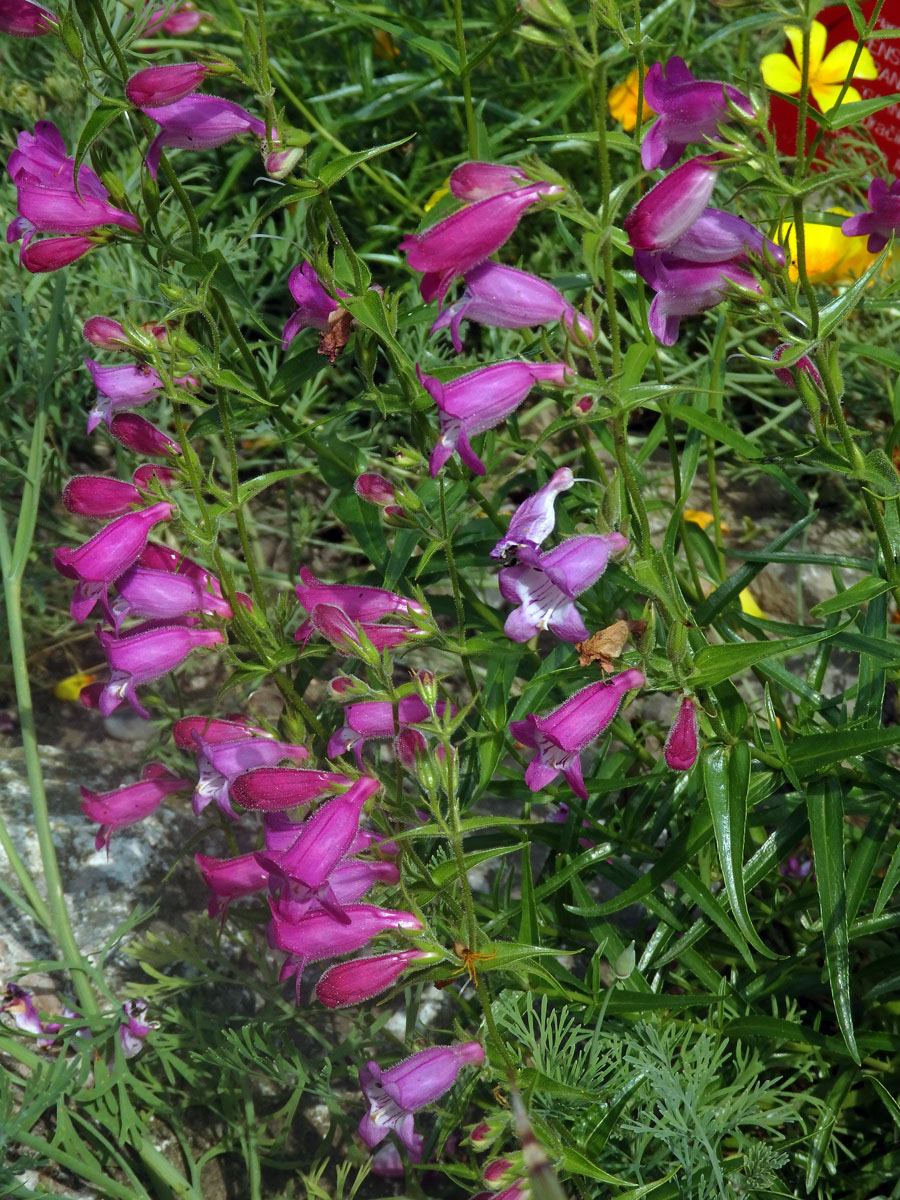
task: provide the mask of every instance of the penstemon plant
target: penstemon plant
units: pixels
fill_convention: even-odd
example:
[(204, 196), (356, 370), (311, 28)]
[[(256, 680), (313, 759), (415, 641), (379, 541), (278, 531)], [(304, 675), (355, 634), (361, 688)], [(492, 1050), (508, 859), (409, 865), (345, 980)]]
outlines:
[[(891, 102), (861, 96), (852, 81), (876, 78), (883, 4), (850, 4), (858, 39), (833, 46), (817, 9), (752, 11), (531, 0), (402, 11), (341, 4), (302, 10), (342, 59), (322, 62), (290, 4), (145, 6), (86, 0), (52, 11), (28, 0), (0, 0), (0, 32), (20, 88), (7, 159), (9, 310), (0, 543), (11, 670), (41, 866), (35, 871), (9, 821), (0, 821), (5, 903), (54, 953), (11, 966), (1, 1004), (3, 1194), (204, 1197), (220, 1187), (242, 1196), (491, 1195), (505, 1199), (897, 1195), (900, 1041), (895, 1009), (897, 904), (896, 617), (900, 594), (900, 470), (891, 252), (900, 199), (864, 122)], [(96, 954), (79, 943), (77, 905), (59, 862), (32, 698), (35, 635), (78, 649), (76, 697), (97, 729), (130, 708), (152, 731), (113, 789), (75, 780), (100, 863), (169, 809), (183, 830), (181, 860), (159, 864), (159, 914), (137, 914)], [(797, 571), (796, 593), (770, 617), (750, 590), (785, 566)], [(169, 873), (199, 883), (207, 912), (176, 911)], [(789, 151), (769, 117), (773, 93), (797, 98)], [(778, 499), (731, 529), (740, 485)], [(855, 531), (852, 546), (829, 550), (827, 504)], [(809, 603), (802, 573), (829, 567), (827, 592)], [(50, 975), (59, 1004), (42, 1009), (29, 978)], [(756, 32), (792, 49), (752, 58)]]

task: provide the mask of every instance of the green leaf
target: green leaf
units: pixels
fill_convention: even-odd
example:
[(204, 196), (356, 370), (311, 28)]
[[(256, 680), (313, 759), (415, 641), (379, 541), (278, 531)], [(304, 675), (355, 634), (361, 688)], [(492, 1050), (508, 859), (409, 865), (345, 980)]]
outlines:
[(726, 893), (736, 922), (747, 941), (766, 957), (776, 957), (762, 942), (753, 925), (748, 909), (744, 876), (744, 847), (746, 838), (747, 806), (750, 782), (751, 756), (749, 744), (744, 740), (730, 747), (713, 746), (705, 747), (701, 760), (702, 777), (712, 819)]
[(756, 642), (742, 642), (703, 647), (696, 655), (691, 680), (694, 687), (711, 687), (741, 672), (767, 660), (779, 658), (834, 636), (835, 629), (823, 629), (802, 637)]
[(350, 5), (334, 3), (333, 8), (351, 18), (354, 23), (366, 23), (373, 29), (386, 31), (402, 45), (412, 46), (423, 53), (434, 62), (439, 64), (456, 76), (460, 74), (459, 58), (455, 51), (443, 43), (418, 33), (403, 25), (392, 22), (381, 12), (390, 11), (386, 9), (371, 14), (358, 4)]
[(873, 599), (890, 590), (892, 586), (888, 580), (871, 577), (859, 581), (827, 600), (821, 602), (810, 608), (810, 615), (816, 619), (827, 616), (833, 613), (847, 610)]
[(294, 468), (271, 471), (240, 484), (238, 488), (238, 503), (243, 505), (269, 487), (284, 480), (306, 473), (305, 469)]
[(92, 111), (79, 137), (74, 158), (74, 172), (77, 179), (79, 169), (91, 146), (97, 139), (125, 109), (125, 104), (110, 100), (104, 100)]
[(521, 914), (518, 932), (518, 940), (530, 943), (537, 943), (540, 936), (540, 925), (535, 898), (534, 881), (530, 845), (526, 845), (522, 850), (521, 871)]
[(865, 308), (864, 297), (870, 282), (881, 272), (889, 247), (885, 248), (856, 281), (832, 302), (820, 309), (820, 318), (818, 336), (820, 342), (825, 341), (843, 319), (855, 310)]
[(745, 458), (756, 459), (763, 457), (763, 452), (744, 435), (709, 414), (685, 405), (673, 405), (670, 411), (673, 417), (686, 423), (710, 436), (716, 441), (730, 448)]
[(280, 366), (271, 381), (270, 394), (274, 403), (280, 405), (295, 394), (302, 385), (323, 371), (327, 370), (327, 360), (319, 354), (317, 348), (311, 347), (297, 354), (290, 355)]
[(848, 1049), (856, 1062), (860, 1060), (855, 1038), (851, 998), (848, 921), (843, 841), (844, 831), (843, 797), (840, 783), (833, 775), (817, 781), (807, 789), (806, 801), (825, 945), (826, 964), (838, 1021)]
[(868, 1082), (872, 1084), (894, 1122), (900, 1127), (900, 1106), (894, 1096), (889, 1092), (880, 1079), (872, 1075), (865, 1076)]
[(900, 727), (887, 728), (868, 728), (856, 730), (838, 730), (809, 735), (795, 739), (790, 748), (790, 759), (799, 775), (810, 774), (855, 756), (868, 754), (874, 751), (900, 745)]
[(820, 1175), (832, 1139), (834, 1128), (852, 1085), (857, 1075), (854, 1070), (845, 1070), (836, 1079), (829, 1092), (817, 1120), (811, 1143), (806, 1173), (805, 1183), (807, 1194), (812, 1193)]
[(686, 867), (674, 874), (673, 878), (676, 885), (682, 889), (692, 904), (697, 906), (710, 922), (718, 928), (739, 952), (751, 971), (755, 971), (755, 962), (738, 927), (725, 913), (713, 894), (702, 882), (696, 873)]
[(882, 449), (874, 449), (866, 455), (862, 470), (868, 489), (879, 499), (883, 501), (897, 498), (900, 494), (900, 475), (891, 460)]
[(862, 122), (867, 117), (900, 101), (900, 92), (888, 95), (882, 95), (859, 101), (848, 101), (842, 102), (836, 111), (823, 114), (823, 123), (826, 128), (833, 131)]
[[(518, 849), (527, 848), (527, 843), (516, 843), (512, 845), (499, 846), (472, 852), (464, 855), (464, 859), (466, 870), (470, 870), (484, 862), (501, 857)], [(439, 864), (431, 873), (432, 880), (440, 887), (458, 879), (458, 867), (455, 859), (450, 859)]]
[(362, 151), (346, 154), (330, 161), (319, 170), (317, 178), (325, 191), (340, 180), (358, 165), (409, 142), (416, 135), (410, 134), (405, 137), (390, 143), (374, 146)]

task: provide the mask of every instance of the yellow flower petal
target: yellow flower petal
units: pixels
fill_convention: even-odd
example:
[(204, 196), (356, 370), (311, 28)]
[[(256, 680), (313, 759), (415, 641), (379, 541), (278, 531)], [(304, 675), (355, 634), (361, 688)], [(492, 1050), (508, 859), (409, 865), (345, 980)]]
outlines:
[(877, 77), (878, 69), (869, 51), (864, 48), (856, 66), (850, 76), (852, 62), (858, 43), (848, 40), (842, 42), (831, 50), (822, 63), (817, 74), (818, 80), (825, 83), (842, 83), (849, 78), (858, 78), (873, 79)]
[(424, 205), (424, 211), (428, 211), (434, 207), (444, 196), (448, 195), (450, 190), (448, 183), (434, 191)]
[(84, 672), (79, 672), (63, 679), (54, 686), (53, 693), (56, 698), (65, 701), (77, 701), (83, 688), (97, 679), (96, 675)]
[(766, 616), (757, 603), (748, 589), (743, 589), (739, 594), (739, 600), (742, 611), (748, 615), (759, 618), (765, 619)]
[[(608, 105), (611, 116), (618, 122), (626, 132), (633, 130), (637, 122), (638, 76), (638, 68), (634, 67), (625, 80), (611, 88), (608, 95)], [(642, 122), (655, 114), (644, 98), (642, 110)]]
[[(814, 99), (823, 113), (829, 112), (837, 103), (844, 83), (838, 84), (824, 83), (817, 80), (810, 89)], [(851, 86), (846, 89), (841, 100), (841, 105), (856, 102), (861, 99), (860, 93)]]
[(788, 94), (796, 94), (801, 88), (801, 75), (796, 65), (787, 55), (780, 53), (773, 53), (763, 57), (760, 65), (763, 79), (767, 87), (771, 90)]
[(683, 515), (685, 521), (695, 522), (703, 531), (713, 522), (714, 518), (712, 514), (701, 510), (685, 509)]

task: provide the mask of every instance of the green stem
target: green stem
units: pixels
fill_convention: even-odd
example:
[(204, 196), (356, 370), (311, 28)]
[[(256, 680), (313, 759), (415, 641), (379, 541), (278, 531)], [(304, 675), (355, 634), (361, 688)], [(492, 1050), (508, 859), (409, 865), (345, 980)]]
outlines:
[(336, 237), (353, 272), (356, 296), (362, 295), (364, 290), (362, 274), (359, 259), (352, 246), (327, 192), (322, 192), (320, 199)]
[(213, 288), (211, 294), (228, 332), (237, 347), (238, 351), (251, 374), (258, 391), (265, 399), (267, 392), (267, 384), (248, 344), (241, 333), (225, 298), (221, 292)]
[(453, 0), (456, 41), (459, 64), (459, 73), (462, 86), (468, 143), (469, 157), (475, 161), (478, 157), (478, 134), (472, 97), (471, 80), (469, 72), (463, 18), (463, 0)]
[(465, 614), (459, 577), (455, 562), (447, 517), (445, 487), (443, 475), (439, 479), (439, 494), (441, 525), (441, 532), (456, 611), (458, 632), (457, 645), (463, 668), (473, 699), (478, 695), (478, 688), (465, 647)]
[(264, 617), (267, 616), (266, 598), (260, 581), (255, 559), (254, 550), (249, 537), (245, 514), (239, 499), (239, 471), (234, 438), (229, 419), (228, 406), (221, 389), (217, 389), (217, 403), (222, 425), (229, 461), (231, 480), (231, 494), (238, 531), (245, 562), (250, 578), (254, 599)]

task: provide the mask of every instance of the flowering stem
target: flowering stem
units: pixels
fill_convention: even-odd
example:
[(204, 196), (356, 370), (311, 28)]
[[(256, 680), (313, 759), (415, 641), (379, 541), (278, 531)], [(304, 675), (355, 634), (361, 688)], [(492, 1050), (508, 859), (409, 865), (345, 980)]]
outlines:
[(353, 272), (355, 291), (356, 295), (362, 295), (364, 289), (359, 259), (352, 246), (327, 192), (323, 192), (320, 197), (321, 202), (338, 241)]
[(230, 465), (232, 503), (245, 563), (249, 574), (254, 600), (259, 607), (263, 616), (267, 615), (266, 599), (260, 582), (253, 549), (248, 534), (245, 516), (239, 496), (239, 473), (234, 438), (230, 423), (227, 404), (221, 389), (217, 388), (217, 402)]
[(794, 197), (792, 204), (797, 251), (797, 264), (799, 279), (810, 312), (810, 331), (813, 338), (818, 337), (819, 323), (818, 301), (808, 275), (805, 254), (805, 231), (802, 200), (798, 197)]
[(221, 292), (213, 288), (211, 294), (224, 323), (250, 373), (261, 396), (266, 397), (267, 391), (267, 385), (253, 354), (249, 346), (241, 333), (225, 298)]

